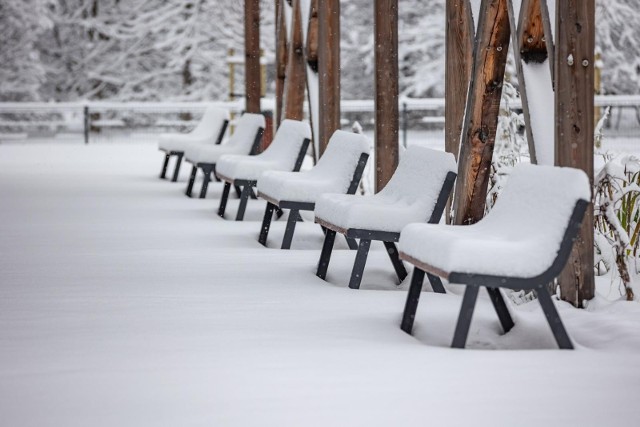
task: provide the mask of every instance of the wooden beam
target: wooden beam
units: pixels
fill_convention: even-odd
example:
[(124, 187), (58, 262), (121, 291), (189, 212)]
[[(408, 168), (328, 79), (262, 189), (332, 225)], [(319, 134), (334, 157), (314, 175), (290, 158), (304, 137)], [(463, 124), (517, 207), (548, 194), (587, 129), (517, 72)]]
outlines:
[(374, 14), (375, 84), (375, 148), (376, 174), (376, 192), (380, 191), (387, 183), (395, 171), (399, 158), (399, 109), (398, 104), (399, 86), (398, 79), (399, 75), (398, 64), (398, 0), (375, 0)]
[(518, 40), (518, 51), (524, 61), (541, 63), (545, 61), (548, 57), (545, 35), (542, 16), (541, 0), (523, 0), (521, 5), (519, 21), (519, 30), (516, 35)]
[(458, 165), (459, 169), (454, 201), (455, 224), (470, 224), (479, 221), (484, 215), (485, 203), (497, 127), (500, 103), (510, 36), (509, 16), (507, 0), (483, 0), (480, 9), (479, 22), (474, 53), (474, 63), (467, 105)]
[(260, 56), (260, 0), (245, 0), (245, 101), (245, 111), (252, 113), (260, 113), (261, 81)]
[(307, 63), (316, 74), (318, 71), (318, 41), (319, 33), (318, 10), (318, 0), (311, 0), (310, 4), (309, 19), (307, 29), (307, 33), (305, 51), (305, 56)]
[[(541, 11), (546, 44), (549, 61), (550, 70), (552, 78), (552, 87), (555, 87), (555, 72), (554, 70), (555, 54), (552, 26), (555, 26), (555, 22), (551, 22), (552, 18), (548, 5), (548, 0), (540, 0), (540, 5)], [(555, 17), (555, 9), (553, 12), (553, 17)]]
[(292, 30), (288, 48), (288, 54), (285, 85), (284, 90), (285, 95), (284, 106), (284, 113), (283, 117), (287, 119), (303, 120), (303, 109), (305, 93), (306, 79), (305, 75), (306, 71), (305, 67), (304, 50), (302, 23), (300, 0), (292, 0)]
[(453, 0), (446, 2), (446, 47), (445, 70), (445, 150), (453, 154), (457, 158), (459, 153), (460, 143), (460, 136), (462, 131), (465, 108), (473, 61), (473, 43), (475, 30), (469, 0)]
[[(595, 36), (595, 11), (594, 0), (563, 0), (556, 3), (555, 77), (556, 87), (555, 107), (556, 121), (555, 160), (557, 165), (583, 169), (592, 182), (593, 179), (594, 143), (594, 62)], [(588, 208), (579, 236), (574, 245), (570, 259), (559, 278), (561, 298), (580, 308), (584, 301), (594, 297), (593, 208)]]
[(318, 66), (319, 88), (319, 103), (321, 107), (319, 111), (319, 140), (320, 156), (324, 152), (331, 136), (335, 130), (340, 129), (340, 118), (341, 114), (340, 105), (341, 90), (340, 81), (340, 4), (339, 0), (324, 0), (317, 3), (319, 7), (318, 14), (319, 21), (318, 36)]
[(285, 0), (275, 0), (276, 4), (275, 8), (276, 12), (276, 23), (275, 27), (276, 35), (276, 53), (275, 57), (276, 67), (276, 89), (275, 93), (276, 105), (275, 104), (276, 126), (281, 122), (283, 114), (283, 102), (287, 57), (287, 29), (284, 9), (285, 5), (283, 4)]

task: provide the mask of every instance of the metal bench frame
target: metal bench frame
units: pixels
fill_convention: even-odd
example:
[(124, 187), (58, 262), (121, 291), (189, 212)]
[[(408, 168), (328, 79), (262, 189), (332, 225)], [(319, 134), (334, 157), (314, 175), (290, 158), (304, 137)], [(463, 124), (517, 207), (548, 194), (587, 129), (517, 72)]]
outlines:
[[(316, 222), (326, 229), (324, 242), (317, 267), (316, 276), (325, 280), (333, 249), (336, 233), (340, 233), (351, 239), (359, 239), (359, 244), (349, 283), (349, 289), (359, 289), (372, 240), (382, 241), (400, 282), (406, 278), (407, 272), (399, 256), (395, 243), (399, 241), (400, 233), (377, 230), (352, 228), (344, 229), (316, 217)], [(428, 223), (439, 223), (446, 206), (447, 200), (452, 190), (457, 174), (453, 172), (448, 172), (444, 181)], [(434, 290), (444, 293), (444, 288), (440, 279), (436, 277), (437, 282), (434, 286)]]
[(420, 295), (425, 271), (430, 277), (434, 275), (446, 278), (451, 283), (467, 285), (464, 295), (451, 347), (458, 348), (464, 348), (466, 343), (474, 309), (480, 287), (485, 287), (490, 295), (490, 299), (505, 333), (513, 327), (514, 323), (504, 299), (499, 288), (507, 288), (517, 290), (535, 290), (544, 313), (559, 348), (564, 349), (573, 349), (573, 345), (560, 318), (549, 291), (548, 285), (554, 281), (562, 271), (568, 259), (577, 236), (589, 202), (584, 200), (578, 200), (573, 211), (564, 234), (558, 254), (552, 264), (546, 271), (535, 277), (527, 278), (453, 272), (448, 273), (423, 263), (401, 252), (400, 258), (408, 261), (415, 266), (400, 328), (407, 333), (411, 334)]
[[(235, 220), (238, 221), (243, 221), (248, 200), (257, 198), (253, 190), (253, 189), (257, 184), (257, 180), (235, 179), (235, 180), (224, 176), (220, 174), (216, 174), (217, 178), (225, 182), (218, 209), (218, 216), (225, 218), (224, 216), (229, 195), (231, 184), (236, 189), (236, 193), (239, 193), (240, 202)], [(310, 138), (304, 138), (297, 157), (292, 171), (297, 172), (300, 170), (310, 143)]]
[[(267, 201), (267, 204), (258, 240), (261, 245), (266, 246), (268, 234), (272, 220), (274, 210), (290, 209), (289, 215), (281, 247), (281, 249), (290, 249), (297, 222), (302, 221), (299, 211), (313, 211), (315, 208), (315, 203), (310, 202), (288, 201), (281, 201), (275, 200), (266, 195), (259, 193), (258, 195)], [(362, 153), (355, 168), (351, 181), (346, 194), (355, 194), (363, 174), (369, 155), (365, 153)], [(357, 249), (357, 243), (352, 239), (347, 236), (347, 241), (350, 249)], [(326, 233), (326, 228), (322, 227), (324, 232)]]
[[(204, 176), (199, 197), (203, 200), (206, 196), (209, 184), (212, 178), (219, 180), (215, 174), (215, 163), (208, 163), (200, 162), (192, 165), (192, 169), (185, 193), (186, 197), (192, 197), (192, 192), (198, 169), (202, 169)], [(259, 148), (264, 131), (264, 127), (259, 127), (254, 138), (249, 155), (256, 155)], [(240, 196), (239, 188), (235, 188), (239, 196)]]
[[(183, 151), (169, 151), (161, 150), (165, 152), (165, 156), (162, 167), (160, 175), (160, 179), (166, 179), (166, 173), (168, 168), (170, 157), (177, 157), (173, 174), (171, 182), (176, 182), (178, 178), (181, 165), (185, 152)], [(221, 144), (229, 124), (229, 120), (225, 119), (218, 135), (215, 142), (215, 146)]]

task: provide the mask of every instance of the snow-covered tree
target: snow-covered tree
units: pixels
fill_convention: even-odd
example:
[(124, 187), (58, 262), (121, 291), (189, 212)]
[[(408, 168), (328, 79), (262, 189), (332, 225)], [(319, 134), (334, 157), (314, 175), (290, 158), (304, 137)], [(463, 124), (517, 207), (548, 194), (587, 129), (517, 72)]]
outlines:
[(51, 26), (48, 8), (49, 0), (31, 0), (9, 1), (3, 0), (0, 4), (0, 100), (26, 101), (39, 99), (39, 91), (45, 79), (45, 68), (40, 60), (40, 56), (36, 44), (41, 34)]
[[(227, 91), (228, 68), (226, 63), (227, 49), (232, 48), (241, 56), (243, 49), (243, 0), (1, 0), (0, 5), (0, 100), (50, 100), (101, 99), (132, 100), (198, 100), (224, 97)], [(399, 4), (399, 58), (401, 95), (414, 97), (442, 96), (444, 89), (445, 0), (401, 0)], [(597, 44), (602, 56), (604, 93), (638, 93), (640, 85), (640, 11), (640, 0), (596, 0)], [(374, 81), (373, 4), (372, 0), (342, 0), (341, 40), (342, 92), (345, 99), (372, 98)], [(274, 43), (274, 0), (261, 0), (261, 42), (266, 51), (272, 52)], [(242, 67), (237, 67), (237, 81), (242, 81)]]
[[(47, 98), (59, 100), (77, 99), (160, 100), (194, 100), (219, 98), (227, 91), (228, 68), (226, 61), (228, 48), (233, 48), (240, 54), (243, 48), (243, 2), (231, 0), (132, 0), (125, 2), (117, 0), (57, 0), (52, 8), (53, 29), (42, 39), (40, 47), (48, 65), (47, 81), (41, 90)], [(264, 0), (262, 9), (262, 45), (267, 50), (273, 49), (273, 6), (271, 1)]]
[(640, 92), (640, 45), (638, 41), (640, 37), (640, 0), (620, 0), (614, 1), (596, 0), (596, 42), (598, 49), (602, 56), (602, 76), (604, 93), (633, 94)]

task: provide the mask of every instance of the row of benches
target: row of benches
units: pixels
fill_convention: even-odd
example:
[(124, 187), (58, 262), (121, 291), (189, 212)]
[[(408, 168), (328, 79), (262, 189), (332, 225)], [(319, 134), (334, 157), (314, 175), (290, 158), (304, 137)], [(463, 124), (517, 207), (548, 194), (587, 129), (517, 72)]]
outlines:
[(263, 153), (255, 155), (265, 126), (262, 115), (245, 113), (239, 119), (234, 134), (222, 145), (229, 118), (224, 110), (209, 107), (197, 128), (189, 134), (162, 135), (158, 146), (165, 154), (161, 177), (165, 179), (170, 158), (177, 157), (172, 181), (177, 180), (183, 158), (193, 166), (185, 194), (191, 195), (198, 169), (205, 173), (199, 197), (205, 198), (209, 181), (215, 179), (225, 183), (217, 214), (224, 218), (229, 194), (233, 186), (240, 200), (235, 220), (243, 220), (248, 201), (261, 196), (267, 203), (258, 239), (265, 247), (273, 213), (289, 212), (281, 249), (290, 249), (300, 211), (312, 211), (325, 236), (315, 275), (325, 279), (336, 235), (343, 234), (350, 248), (357, 252), (349, 283), (350, 288), (359, 289), (372, 239), (383, 241), (400, 282), (408, 275), (402, 260), (412, 263), (414, 268), (401, 326), (402, 331), (411, 333), (425, 274), (435, 292), (445, 293), (441, 278), (466, 287), (452, 345), (461, 348), (465, 346), (479, 288), (486, 288), (504, 331), (508, 332), (515, 324), (499, 288), (534, 289), (559, 347), (569, 349), (573, 346), (554, 305), (548, 286), (560, 273), (566, 263), (590, 199), (590, 182), (583, 172), (575, 169), (525, 165), (516, 166), (494, 209), (478, 224), (463, 226), (451, 226), (439, 224), (455, 181), (457, 168), (453, 155), (413, 145), (404, 152), (396, 172), (384, 189), (373, 196), (355, 195), (369, 155), (370, 143), (364, 135), (337, 130), (331, 138), (324, 154), (311, 170), (300, 171), (311, 137), (309, 125), (301, 121), (283, 120), (272, 143)]

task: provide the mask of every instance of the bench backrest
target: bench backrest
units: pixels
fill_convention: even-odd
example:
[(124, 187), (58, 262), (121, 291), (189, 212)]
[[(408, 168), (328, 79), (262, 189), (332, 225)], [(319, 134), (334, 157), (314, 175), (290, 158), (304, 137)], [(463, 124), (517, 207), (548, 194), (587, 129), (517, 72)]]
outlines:
[(237, 121), (235, 125), (235, 130), (228, 140), (227, 144), (232, 144), (238, 148), (238, 153), (244, 153), (249, 154), (255, 142), (259, 130), (265, 128), (265, 119), (262, 114), (248, 113), (244, 113)]
[(439, 197), (448, 174), (458, 172), (454, 154), (418, 146), (411, 146), (402, 153), (398, 167), (385, 187), (379, 192), (378, 196), (397, 201), (407, 205), (416, 205), (417, 210), (421, 215), (425, 215), (424, 221), (428, 221)]
[[(504, 188), (491, 212), (479, 224), (502, 229), (505, 236), (511, 236), (515, 239), (522, 238), (539, 240), (541, 247), (560, 248), (574, 211), (579, 203), (589, 203), (591, 199), (591, 186), (587, 175), (580, 169), (524, 164), (519, 164), (512, 171)], [(556, 253), (542, 253), (530, 255), (534, 257), (544, 257), (544, 260), (530, 260), (534, 263), (549, 266), (556, 256)]]
[(336, 130), (330, 139), (326, 149), (314, 168), (309, 172), (324, 176), (331, 176), (338, 179), (345, 184), (345, 192), (354, 178), (354, 172), (360, 161), (363, 154), (367, 156), (369, 155), (371, 144), (369, 138), (361, 134), (339, 130)]
[(210, 140), (211, 144), (215, 143), (225, 123), (229, 118), (229, 114), (227, 110), (223, 108), (212, 106), (208, 106), (198, 124), (191, 133), (194, 137)]
[(290, 164), (293, 169), (305, 139), (311, 139), (311, 128), (307, 122), (287, 119), (282, 121), (269, 147), (259, 156), (267, 160), (276, 160), (285, 164)]

